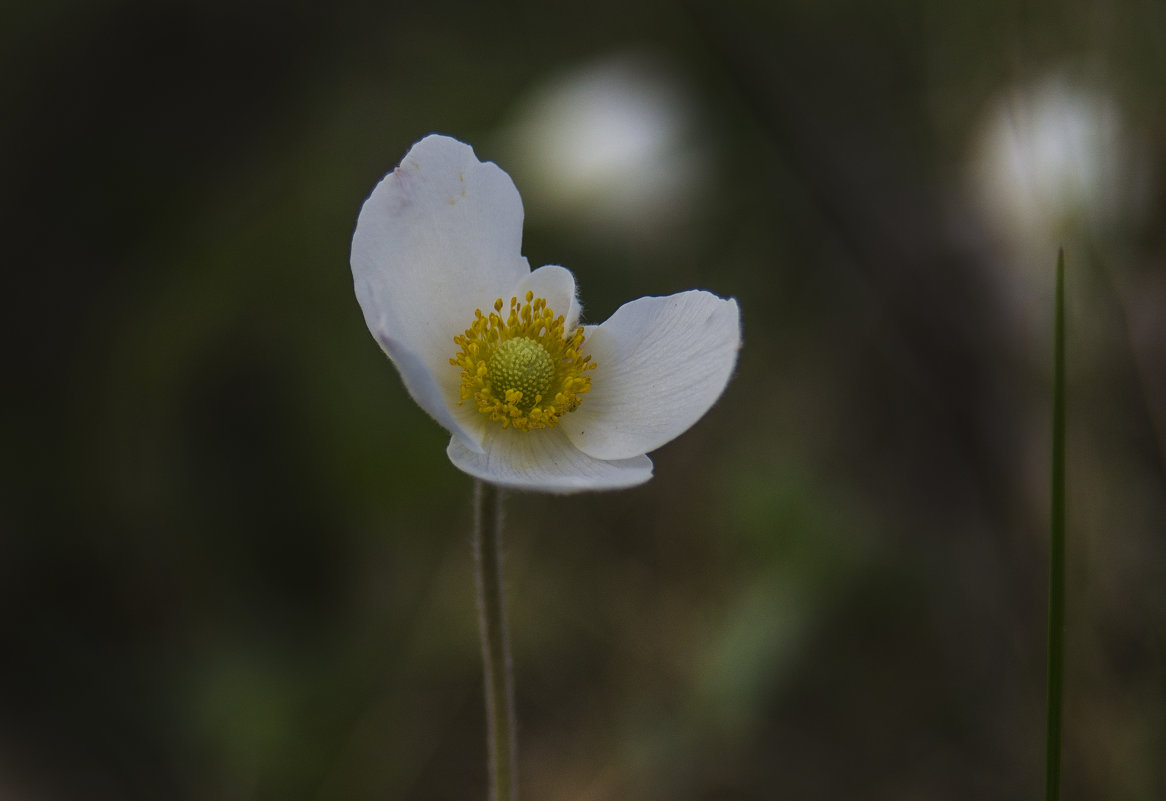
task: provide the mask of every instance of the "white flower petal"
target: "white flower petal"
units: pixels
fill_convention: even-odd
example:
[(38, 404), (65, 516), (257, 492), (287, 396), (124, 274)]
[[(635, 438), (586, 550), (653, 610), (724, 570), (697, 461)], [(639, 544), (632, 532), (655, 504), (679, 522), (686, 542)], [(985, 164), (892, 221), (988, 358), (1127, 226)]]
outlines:
[(415, 144), (398, 167), (378, 184), (361, 209), (352, 243), (351, 260), (355, 290), (368, 327), (396, 365), (411, 396), (441, 424), (477, 448), (481, 440), (481, 427), (467, 426), (468, 416), (451, 409), (458, 399), (459, 373), (447, 362), (457, 351), (452, 339), (470, 326), (476, 307), (487, 311), (494, 299), (507, 294), (530, 270), (521, 252), (523, 210), (520, 197), (508, 175), (492, 163), (480, 163), (469, 146), (447, 137), (432, 135)]
[(457, 405), (460, 377), (458, 369), (447, 362), (447, 366), (457, 380), (452, 389), (445, 385), (449, 380), (444, 376), (435, 376), (429, 365), (421, 361), (412, 349), (401, 347), (374, 331), (378, 342), (393, 361), (407, 390), (416, 403), (456, 437), (465, 440), (468, 446), (477, 450), (481, 450), (486, 420), (482, 415), (473, 413), (470, 407)]
[(457, 437), (452, 437), (446, 452), (455, 466), (474, 477), (504, 487), (527, 490), (562, 493), (630, 487), (646, 482), (652, 476), (652, 463), (648, 457), (640, 455), (630, 459), (606, 461), (593, 458), (574, 448), (560, 429), (549, 429), (526, 432), (490, 426), (487, 431), (484, 443), (485, 453), (474, 453)]
[(706, 412), (722, 393), (734, 368), (740, 344), (740, 317), (736, 300), (724, 300), (704, 291), (689, 291), (665, 297), (644, 297), (621, 306), (608, 320), (588, 333), (585, 347), (598, 367), (589, 373), (593, 382), (580, 407), (559, 423), (577, 449), (600, 459), (622, 459), (652, 451), (684, 432)]
[(558, 315), (563, 315), (565, 319), (565, 329), (569, 332), (574, 330), (578, 323), (581, 308), (577, 298), (576, 287), (573, 274), (565, 268), (555, 265), (546, 265), (535, 270), (523, 278), (512, 294), (520, 300), (524, 300), (527, 290), (532, 291), (535, 297), (547, 299), (547, 306)]

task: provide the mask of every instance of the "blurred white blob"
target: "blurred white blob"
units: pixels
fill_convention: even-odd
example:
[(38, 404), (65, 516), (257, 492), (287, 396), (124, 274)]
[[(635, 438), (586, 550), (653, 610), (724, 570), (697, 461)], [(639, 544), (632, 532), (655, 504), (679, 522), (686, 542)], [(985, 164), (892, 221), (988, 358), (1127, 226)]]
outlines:
[(511, 172), (526, 201), (527, 219), (550, 218), (618, 235), (651, 236), (686, 220), (696, 206), (707, 159), (696, 148), (693, 105), (678, 76), (662, 61), (644, 53), (613, 55), (544, 81), (519, 103), (503, 131), (504, 168)]
[(1129, 129), (1116, 99), (1099, 82), (1073, 81), (1067, 73), (1056, 73), (1030, 86), (1015, 88), (996, 100), (988, 110), (973, 144), (972, 190), (986, 221), (1002, 239), (1014, 258), (1026, 261), (1037, 259), (1043, 267), (1054, 262), (1057, 246), (1103, 240), (1136, 224), (1144, 215), (1149, 195), (1150, 168), (1147, 151)]

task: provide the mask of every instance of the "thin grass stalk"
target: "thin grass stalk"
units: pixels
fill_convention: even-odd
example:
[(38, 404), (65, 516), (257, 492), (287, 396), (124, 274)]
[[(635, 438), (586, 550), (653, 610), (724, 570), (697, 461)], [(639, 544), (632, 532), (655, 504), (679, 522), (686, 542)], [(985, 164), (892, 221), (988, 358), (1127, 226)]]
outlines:
[(1065, 615), (1065, 403), (1064, 255), (1062, 249), (1057, 256), (1054, 332), (1054, 366), (1052, 424), (1051, 493), (1048, 626), (1046, 751), (1045, 801), (1059, 801), (1061, 793), (1063, 688)]

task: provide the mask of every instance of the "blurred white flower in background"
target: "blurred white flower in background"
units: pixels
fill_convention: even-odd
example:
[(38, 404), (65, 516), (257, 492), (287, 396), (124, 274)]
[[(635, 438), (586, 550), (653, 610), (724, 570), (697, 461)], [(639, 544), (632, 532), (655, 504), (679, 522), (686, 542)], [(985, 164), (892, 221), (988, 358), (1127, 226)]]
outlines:
[(1070, 72), (1056, 72), (1030, 85), (1013, 88), (992, 102), (973, 140), (971, 184), (973, 195), (985, 219), (1015, 260), (1037, 260), (1049, 275), (1058, 244), (1071, 248), (1078, 244), (1098, 241), (1130, 229), (1144, 217), (1150, 193), (1149, 153), (1129, 126), (1118, 99), (1100, 81), (1073, 79)]
[(647, 53), (617, 53), (541, 82), (515, 109), (504, 127), (499, 148), (526, 192), (531, 213), (557, 220), (570, 219), (573, 226), (582, 224), (608, 234), (651, 237), (686, 221), (694, 210), (708, 158), (698, 147), (693, 100), (676, 73), (662, 60)]

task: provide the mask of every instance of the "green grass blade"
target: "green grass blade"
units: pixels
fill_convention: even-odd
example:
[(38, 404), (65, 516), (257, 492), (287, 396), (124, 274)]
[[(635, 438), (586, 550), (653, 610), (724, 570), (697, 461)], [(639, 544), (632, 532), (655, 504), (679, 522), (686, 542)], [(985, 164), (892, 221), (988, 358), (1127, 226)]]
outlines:
[(1054, 365), (1052, 425), (1051, 492), (1047, 676), (1046, 765), (1045, 801), (1059, 801), (1061, 792), (1063, 679), (1065, 612), (1065, 398), (1064, 265), (1064, 255), (1062, 249), (1057, 255), (1054, 336)]

